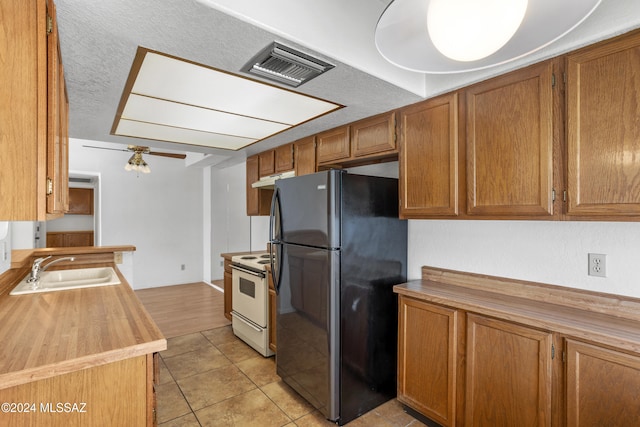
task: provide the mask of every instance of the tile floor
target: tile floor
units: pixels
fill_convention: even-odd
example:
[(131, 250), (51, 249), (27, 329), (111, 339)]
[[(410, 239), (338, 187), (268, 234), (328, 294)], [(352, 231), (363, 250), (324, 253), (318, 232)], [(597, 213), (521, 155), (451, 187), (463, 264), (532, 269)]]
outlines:
[[(281, 381), (276, 373), (274, 358), (265, 358), (234, 336), (230, 326), (169, 338), (167, 350), (160, 353), (160, 383), (157, 389), (158, 409), (158, 424), (162, 427), (185, 426), (333, 426), (324, 417), (294, 391)], [(401, 405), (393, 399), (346, 425), (354, 427), (410, 426), (416, 427), (425, 425), (403, 411)]]

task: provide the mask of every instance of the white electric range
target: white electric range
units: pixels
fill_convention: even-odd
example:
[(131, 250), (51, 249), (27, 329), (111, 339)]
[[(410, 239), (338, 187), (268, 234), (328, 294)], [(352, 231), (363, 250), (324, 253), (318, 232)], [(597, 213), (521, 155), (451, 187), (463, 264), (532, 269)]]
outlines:
[(232, 264), (232, 326), (234, 334), (244, 341), (265, 357), (269, 357), (274, 354), (268, 345), (269, 330), (268, 301), (269, 293), (266, 266), (270, 264), (270, 256), (268, 252), (236, 255), (231, 258)]

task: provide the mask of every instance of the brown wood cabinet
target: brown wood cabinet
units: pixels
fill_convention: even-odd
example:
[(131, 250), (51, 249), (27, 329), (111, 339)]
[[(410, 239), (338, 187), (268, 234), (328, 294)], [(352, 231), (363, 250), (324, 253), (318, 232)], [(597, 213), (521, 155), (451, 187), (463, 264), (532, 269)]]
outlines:
[(294, 143), (290, 143), (274, 148), (275, 156), (275, 173), (279, 173), (294, 170)]
[(262, 177), (272, 175), (275, 173), (275, 150), (270, 150), (258, 154), (259, 162), (259, 176)]
[(471, 215), (541, 218), (553, 216), (554, 145), (554, 96), (559, 96), (553, 85), (555, 61), (546, 61), (475, 85), (465, 90), (466, 97), (467, 213)]
[(155, 372), (154, 366), (147, 366), (154, 363), (153, 355), (137, 357), (81, 370), (1, 390), (0, 395), (1, 402), (12, 402), (31, 405), (29, 413), (13, 413), (2, 411), (0, 415), (0, 424), (20, 426), (33, 425), (43, 425), (57, 427), (104, 425), (106, 419), (110, 425), (133, 426), (155, 426), (154, 387), (154, 378), (148, 371)]
[(397, 153), (396, 134), (396, 111), (375, 116), (351, 124), (351, 153), (352, 157), (357, 158), (385, 153)]
[(47, 110), (47, 186), (47, 212), (51, 214), (64, 214), (68, 209), (68, 102), (60, 47), (55, 5), (52, 0), (48, 0), (47, 7), (48, 13), (51, 18), (51, 26), (47, 39), (48, 105)]
[(400, 295), (399, 300), (398, 372), (398, 401), (415, 409), (445, 427), (456, 426), (456, 395), (459, 379), (458, 366), (459, 327), (460, 319), (458, 311)]
[(316, 140), (314, 135), (297, 141), (294, 143), (295, 165), (295, 172), (296, 176), (310, 174), (316, 172)]
[(94, 246), (94, 233), (91, 229), (87, 231), (74, 231), (52, 232), (47, 232), (46, 239), (47, 247), (75, 247)]
[(231, 260), (229, 256), (229, 258), (225, 257), (224, 262), (224, 277), (223, 281), (224, 291), (224, 315), (228, 320), (232, 320), (232, 314), (231, 316), (232, 306), (232, 273)]
[(93, 197), (94, 192), (92, 188), (69, 188), (69, 208), (67, 214), (89, 215), (93, 215), (94, 198)]
[(509, 279), (423, 266), (423, 279), (394, 287), (399, 296), (398, 401), (443, 426), (622, 426), (635, 425), (640, 418), (640, 406), (637, 402), (640, 385), (640, 300), (632, 298)]
[(273, 194), (273, 190), (252, 188), (252, 184), (260, 179), (259, 155), (254, 155), (246, 159), (246, 208), (248, 216), (269, 215), (270, 211), (271, 198)]
[(320, 133), (316, 135), (316, 153), (318, 165), (335, 163), (349, 158), (351, 154), (350, 147), (350, 126), (343, 126), (338, 128), (333, 129)]
[(465, 404), (467, 425), (474, 426), (492, 425), (511, 426), (521, 425), (538, 426), (551, 426), (552, 371), (551, 367), (552, 345), (552, 333), (508, 322), (468, 313), (467, 319), (466, 380), (465, 387), (466, 391)]
[(0, 7), (4, 37), (0, 38), (0, 47), (4, 60), (0, 62), (0, 73), (3, 77), (3, 83), (0, 89), (0, 114), (12, 125), (3, 127), (3, 138), (5, 142), (0, 160), (0, 200), (0, 220), (21, 221), (45, 220), (63, 215), (67, 200), (66, 194), (68, 167), (67, 141), (68, 133), (68, 107), (58, 40), (54, 5), (52, 0), (31, 0), (22, 2), (3, 2)]
[(638, 402), (638, 394), (640, 390), (640, 356), (633, 355), (591, 344), (569, 339), (566, 346), (567, 374), (567, 427), (596, 426), (629, 426), (636, 425), (640, 419), (640, 406)]
[(400, 207), (400, 217), (407, 218), (449, 217), (458, 215), (461, 197), (460, 192), (464, 182), (464, 154), (459, 136), (458, 103), (459, 93), (453, 93), (406, 107), (399, 112), (401, 143), (399, 167)]
[(640, 59), (640, 33), (636, 32), (579, 50), (567, 56), (567, 162), (568, 194), (567, 213), (571, 216), (590, 216), (596, 219), (605, 219), (609, 217), (636, 216), (640, 214), (640, 161), (637, 156), (640, 151), (640, 102), (640, 75), (637, 70)]

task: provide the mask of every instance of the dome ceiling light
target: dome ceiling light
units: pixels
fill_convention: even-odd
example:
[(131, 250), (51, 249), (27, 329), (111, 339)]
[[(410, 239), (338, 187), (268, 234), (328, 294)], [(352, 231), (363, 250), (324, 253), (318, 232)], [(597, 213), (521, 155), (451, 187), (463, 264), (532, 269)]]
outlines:
[(394, 0), (383, 13), (378, 22), (375, 33), (375, 42), (379, 51), (386, 60), (402, 68), (414, 71), (437, 74), (456, 73), (485, 69), (512, 61), (534, 52), (561, 38), (580, 24), (596, 9), (602, 0)]

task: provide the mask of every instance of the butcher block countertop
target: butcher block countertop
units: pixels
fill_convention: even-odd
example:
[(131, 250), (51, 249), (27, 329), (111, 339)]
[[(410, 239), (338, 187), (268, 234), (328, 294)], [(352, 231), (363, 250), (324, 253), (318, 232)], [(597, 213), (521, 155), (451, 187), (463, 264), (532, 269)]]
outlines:
[[(0, 389), (6, 388), (79, 370), (156, 352), (167, 349), (166, 340), (131, 288), (114, 261), (114, 253), (134, 251), (134, 246), (111, 246), (109, 247), (53, 248), (12, 252), (12, 268), (0, 276)], [(76, 256), (75, 262), (61, 262), (51, 269), (113, 266), (122, 282), (117, 285), (20, 295), (9, 295), (10, 290), (29, 272), (33, 258), (51, 256)]]

